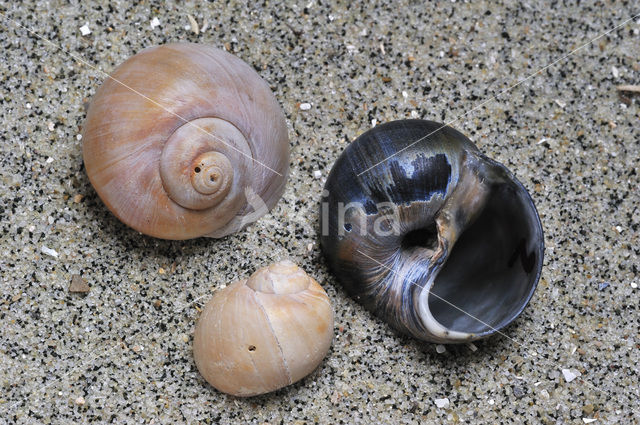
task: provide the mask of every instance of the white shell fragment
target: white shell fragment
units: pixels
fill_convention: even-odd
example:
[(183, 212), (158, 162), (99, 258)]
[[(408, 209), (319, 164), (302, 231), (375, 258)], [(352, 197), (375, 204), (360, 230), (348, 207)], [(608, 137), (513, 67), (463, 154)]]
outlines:
[(88, 24), (86, 24), (79, 28), (79, 29), (82, 35), (85, 36), (91, 34), (91, 30), (89, 28)]
[(450, 403), (449, 399), (447, 398), (443, 398), (441, 399), (435, 399), (434, 402), (438, 408), (445, 408), (449, 407)]
[(561, 369), (562, 373), (567, 383), (574, 381), (573, 380), (582, 374), (578, 371), (574, 369)]
[(43, 245), (41, 248), (41, 252), (46, 255), (50, 256), (54, 258), (58, 258), (58, 254), (55, 250)]

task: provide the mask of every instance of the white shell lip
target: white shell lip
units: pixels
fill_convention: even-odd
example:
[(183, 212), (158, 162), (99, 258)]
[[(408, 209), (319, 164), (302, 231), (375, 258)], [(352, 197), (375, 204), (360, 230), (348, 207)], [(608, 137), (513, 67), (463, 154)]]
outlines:
[[(429, 308), (429, 296), (438, 296), (430, 292), (437, 274), (434, 274), (429, 280), (420, 292), (418, 302), (418, 313), (423, 325), (431, 336), (435, 338), (441, 338), (443, 342), (455, 343), (456, 342), (466, 342), (475, 339), (475, 334), (456, 331), (447, 328), (440, 323), (432, 314)], [(465, 314), (469, 313), (463, 312)]]

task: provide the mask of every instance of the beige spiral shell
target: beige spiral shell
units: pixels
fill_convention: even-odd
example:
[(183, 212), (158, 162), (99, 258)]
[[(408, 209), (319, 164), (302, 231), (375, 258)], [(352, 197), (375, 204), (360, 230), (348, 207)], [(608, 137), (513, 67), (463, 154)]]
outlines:
[(220, 391), (237, 396), (251, 396), (273, 391), (302, 379), (316, 368), (328, 352), (333, 336), (333, 313), (328, 297), (320, 285), (300, 268), (290, 261), (285, 260), (260, 269), (248, 279), (237, 281), (215, 294), (205, 307), (196, 326), (193, 346), (195, 361), (200, 372), (209, 383)]
[(123, 222), (142, 233), (165, 239), (187, 239), (202, 236), (221, 237), (239, 230), (272, 208), (282, 195), (288, 172), (289, 150), (287, 130), (283, 112), (268, 86), (250, 66), (235, 56), (210, 46), (188, 43), (180, 43), (153, 47), (143, 50), (120, 65), (101, 86), (92, 101), (83, 130), (83, 157), (89, 179), (106, 206)]

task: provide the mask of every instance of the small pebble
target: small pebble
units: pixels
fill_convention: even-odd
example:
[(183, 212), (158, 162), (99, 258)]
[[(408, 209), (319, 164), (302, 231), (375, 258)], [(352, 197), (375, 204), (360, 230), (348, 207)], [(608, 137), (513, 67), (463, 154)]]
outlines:
[(618, 78), (619, 76), (619, 70), (614, 66), (613, 65), (611, 69), (612, 73), (612, 74), (614, 78)]
[(633, 289), (637, 289), (638, 286), (636, 282), (631, 282), (631, 284), (630, 284)]
[(56, 258), (58, 257), (58, 253), (54, 249), (48, 248), (49, 247), (43, 245), (41, 248), (41, 251), (42, 253), (50, 256)]
[(51, 157), (48, 157), (46, 161), (47, 164), (49, 164), (53, 162), (55, 160)]
[(602, 291), (603, 290), (607, 288), (610, 285), (609, 282), (602, 282), (598, 284), (598, 290)]
[(435, 399), (434, 401), (437, 407), (440, 408), (445, 408), (449, 407), (450, 403), (449, 399), (447, 398), (444, 398), (440, 399)]
[(156, 17), (154, 17), (151, 21), (150, 23), (151, 29), (155, 29), (154, 28), (159, 26), (160, 24), (160, 22), (158, 18)]
[(567, 382), (571, 382), (576, 378), (581, 375), (580, 372), (573, 369), (562, 369), (561, 371), (566, 381)]
[(75, 399), (75, 404), (79, 405), (81, 406), (85, 404), (85, 399), (81, 396), (80, 396)]
[(80, 26), (80, 31), (83, 36), (85, 36), (91, 34), (91, 30), (89, 28), (88, 24), (86, 24), (81, 27)]
[(472, 343), (468, 343), (467, 345), (469, 349), (473, 352), (476, 352), (478, 350), (477, 346), (474, 346), (476, 345)]
[(588, 404), (583, 407), (583, 412), (588, 415), (594, 412), (594, 408), (593, 404)]
[(299, 105), (299, 109), (303, 111), (306, 111), (311, 109), (311, 105), (312, 104), (304, 102), (306, 103), (302, 103)]
[(376, 120), (375, 118), (371, 120), (371, 123), (372, 127), (375, 127), (377, 123), (377, 118)]
[(55, 129), (55, 123), (54, 123), (50, 121), (47, 124), (48, 130), (50, 131), (54, 131)]
[(524, 397), (525, 393), (525, 391), (520, 387), (517, 386), (513, 387), (513, 395), (518, 399)]
[(314, 178), (316, 179), (320, 179), (322, 176), (322, 172), (319, 170), (314, 170), (313, 173)]
[(544, 389), (540, 391), (540, 394), (542, 398), (547, 400), (550, 399), (550, 395), (546, 389)]
[(76, 137), (76, 138), (79, 142), (82, 138), (82, 134), (78, 134)]
[(73, 293), (85, 293), (89, 292), (90, 288), (84, 279), (80, 275), (76, 274), (72, 276), (70, 284), (68, 290)]
[(587, 424), (597, 421), (597, 419), (595, 418), (582, 418), (583, 422), (586, 424)]
[(444, 345), (439, 344), (437, 345), (436, 346), (436, 352), (440, 354), (441, 354), (447, 351)]
[(73, 199), (74, 204), (75, 203), (77, 203), (81, 202), (84, 196), (81, 194), (76, 194)]
[(560, 108), (564, 108), (566, 105), (566, 103), (564, 101), (557, 99), (556, 98), (555, 102)]

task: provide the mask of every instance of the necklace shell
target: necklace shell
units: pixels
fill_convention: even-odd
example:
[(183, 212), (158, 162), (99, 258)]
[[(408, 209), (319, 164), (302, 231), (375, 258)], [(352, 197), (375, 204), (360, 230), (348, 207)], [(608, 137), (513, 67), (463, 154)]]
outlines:
[(460, 342), (478, 339), (495, 333), (518, 317), (532, 297), (540, 275), (543, 259), (543, 233), (540, 220), (532, 200), (525, 188), (503, 165), (484, 156), (469, 139), (454, 129), (434, 122), (418, 120), (403, 120), (383, 124), (364, 133), (348, 146), (335, 163), (326, 182), (321, 208), (321, 247), (330, 267), (338, 279), (355, 299), (398, 330), (422, 340), (437, 342)]

